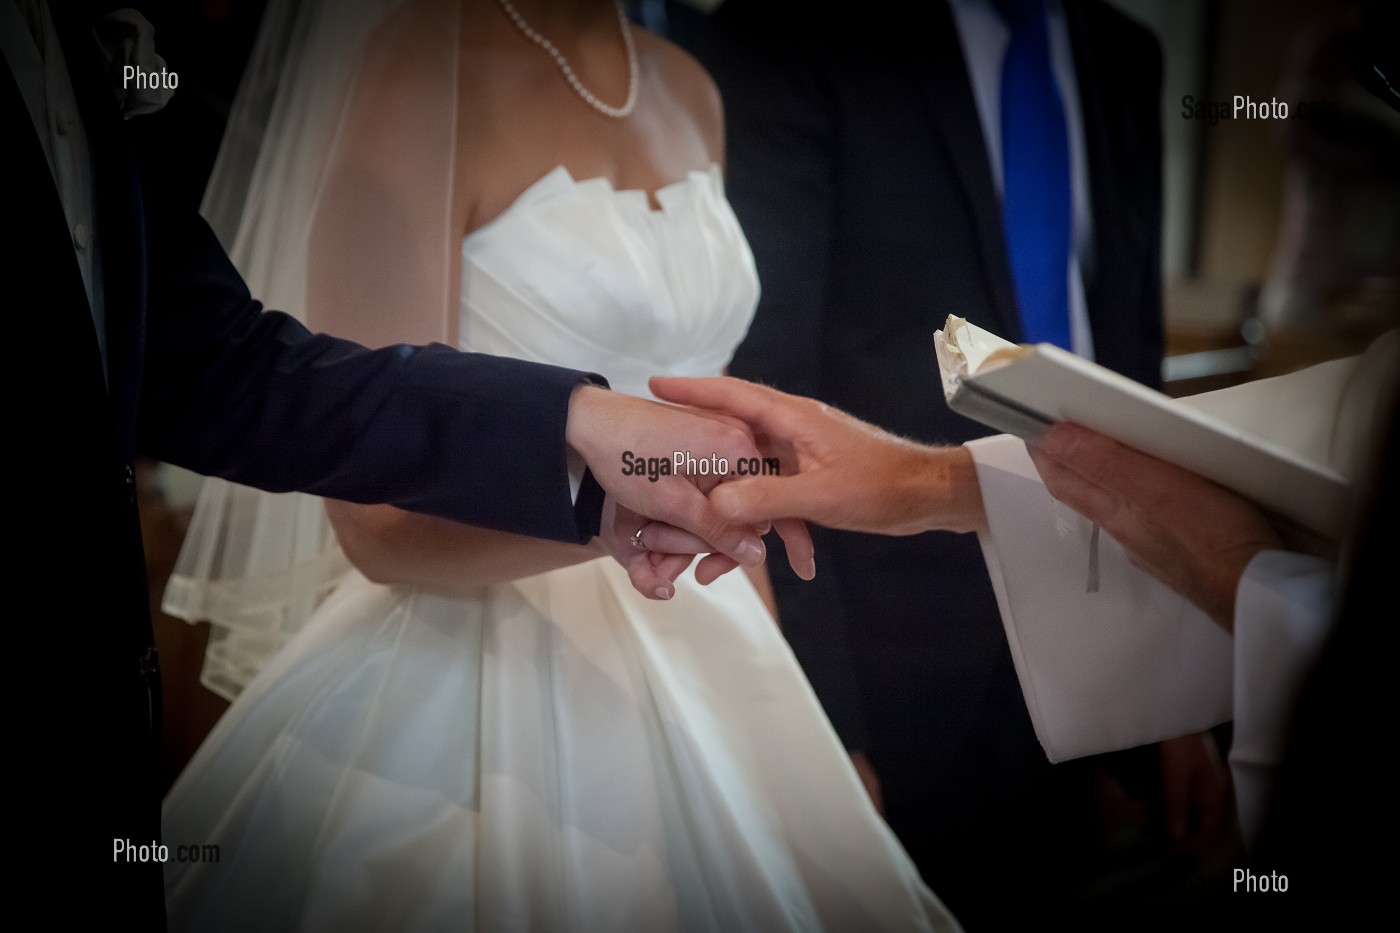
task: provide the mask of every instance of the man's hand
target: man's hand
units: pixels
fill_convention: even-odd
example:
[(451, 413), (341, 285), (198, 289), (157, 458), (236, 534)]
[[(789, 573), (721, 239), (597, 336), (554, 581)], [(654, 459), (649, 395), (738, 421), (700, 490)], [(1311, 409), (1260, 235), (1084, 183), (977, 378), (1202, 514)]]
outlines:
[[(751, 567), (763, 563), (765, 552), (761, 537), (747, 524), (725, 519), (704, 496), (722, 478), (708, 475), (665, 475), (653, 481), (646, 475), (623, 475), (623, 456), (671, 458), (674, 451), (690, 451), (697, 459), (718, 456), (732, 463), (739, 459), (759, 456), (752, 434), (737, 422), (683, 410), (591, 386), (581, 386), (571, 397), (566, 434), (568, 444), (583, 457), (591, 472), (616, 505), (630, 513), (663, 522), (689, 533), (736, 563)], [(635, 564), (624, 560), (631, 574)], [(644, 585), (656, 581), (643, 577)]]
[(1259, 551), (1280, 547), (1280, 540), (1271, 525), (1254, 506), (1233, 493), (1193, 473), (1147, 455), (1074, 423), (1053, 424), (1029, 451), (1051, 495), (1093, 520), (1123, 547), (1135, 565), (1170, 586), (1228, 630), (1232, 630), (1235, 596), (1244, 569)]
[(729, 377), (698, 379), (654, 376), (650, 387), (658, 397), (681, 404), (713, 410), (741, 419), (752, 427), (769, 455), (780, 455), (785, 476), (738, 479), (713, 490), (710, 497), (719, 513), (730, 520), (743, 523), (801, 517), (833, 528), (905, 536), (933, 529), (968, 531), (983, 526), (985, 519), (971, 455), (963, 449), (929, 447), (904, 440), (821, 403)]

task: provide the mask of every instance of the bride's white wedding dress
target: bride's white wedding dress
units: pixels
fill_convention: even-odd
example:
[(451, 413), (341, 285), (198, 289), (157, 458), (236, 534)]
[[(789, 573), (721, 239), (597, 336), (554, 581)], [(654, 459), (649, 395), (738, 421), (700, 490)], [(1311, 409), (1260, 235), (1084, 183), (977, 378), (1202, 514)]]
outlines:
[[(352, 570), (305, 627), (238, 697), (165, 800), (167, 843), (219, 845), (218, 864), (168, 865), (169, 908), (175, 929), (715, 931), (952, 929), (956, 927), (877, 815), (774, 622), (747, 579), (737, 571), (704, 588), (685, 575), (670, 603), (645, 601), (613, 560), (600, 559), (452, 599), (372, 584)], [(711, 375), (721, 371), (746, 329), (758, 292), (751, 254), (724, 197), (717, 167), (659, 190), (657, 211), (640, 191), (614, 191), (605, 180), (576, 181), (561, 166), (533, 185), (500, 217), (465, 238), (460, 334), (465, 348), (605, 373), (617, 390), (643, 394), (651, 374)]]

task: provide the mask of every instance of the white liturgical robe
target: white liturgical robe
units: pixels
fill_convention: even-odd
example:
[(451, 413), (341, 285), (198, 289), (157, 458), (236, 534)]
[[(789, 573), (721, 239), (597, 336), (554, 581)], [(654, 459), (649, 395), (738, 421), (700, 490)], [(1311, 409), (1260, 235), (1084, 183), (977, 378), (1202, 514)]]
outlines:
[[(1278, 551), (1263, 552), (1251, 562), (1237, 592), (1234, 637), (1173, 591), (1132, 565), (1121, 547), (1106, 535), (1099, 536), (1095, 558), (1091, 523), (1049, 496), (1021, 440), (1005, 435), (970, 442), (989, 524), (980, 539), (1020, 681), (1037, 734), (1052, 762), (1154, 742), (1235, 721), (1230, 760), (1245, 839), (1255, 834), (1265, 807), (1273, 770), (1281, 759), (1293, 701), (1323, 643), (1331, 621), (1334, 565), (1318, 558)], [(1393, 398), (1400, 361), (1400, 333), (1391, 332), (1360, 356), (1194, 398), (1187, 402), (1354, 479), (1367, 464), (1379, 407)]]

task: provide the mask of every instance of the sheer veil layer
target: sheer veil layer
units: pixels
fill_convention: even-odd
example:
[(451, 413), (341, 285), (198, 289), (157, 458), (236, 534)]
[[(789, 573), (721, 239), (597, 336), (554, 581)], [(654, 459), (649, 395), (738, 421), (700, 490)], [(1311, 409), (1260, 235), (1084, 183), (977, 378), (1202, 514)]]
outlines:
[[(461, 34), (457, 0), (272, 0), (235, 102), (202, 209), (256, 297), (303, 320), (309, 327), (373, 345), (456, 341), (456, 247), (451, 218)], [(203, 485), (187, 537), (163, 599), (164, 611), (181, 619), (214, 623), (202, 679), (211, 690), (231, 700), (307, 619), (348, 568), (318, 498), (298, 494), (272, 494), (210, 478)]]

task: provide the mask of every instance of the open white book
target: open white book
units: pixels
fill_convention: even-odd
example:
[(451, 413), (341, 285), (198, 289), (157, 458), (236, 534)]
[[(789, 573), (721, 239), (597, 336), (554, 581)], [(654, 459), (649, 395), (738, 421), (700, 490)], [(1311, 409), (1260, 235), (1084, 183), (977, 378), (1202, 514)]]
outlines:
[(1015, 345), (950, 314), (944, 329), (934, 334), (947, 404), (955, 411), (1004, 432), (1031, 440), (1053, 421), (1075, 421), (1137, 449), (1197, 473), (1243, 495), (1269, 511), (1335, 541), (1349, 515), (1350, 485), (1344, 476), (1333, 469), (1140, 384), (1053, 345)]

